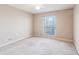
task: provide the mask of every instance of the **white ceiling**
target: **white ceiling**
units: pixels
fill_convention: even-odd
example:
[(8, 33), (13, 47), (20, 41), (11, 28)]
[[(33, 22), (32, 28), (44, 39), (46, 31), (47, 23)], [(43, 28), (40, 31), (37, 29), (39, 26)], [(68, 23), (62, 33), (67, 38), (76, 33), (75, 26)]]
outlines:
[(37, 5), (31, 4), (11, 4), (10, 6), (23, 10), (27, 12), (34, 13), (34, 14), (37, 13), (47, 12), (52, 11), (61, 10), (66, 9), (73, 8), (74, 5), (72, 4), (42, 4), (41, 6), (41, 4), (38, 6), (42, 7), (38, 10), (35, 9), (35, 6)]

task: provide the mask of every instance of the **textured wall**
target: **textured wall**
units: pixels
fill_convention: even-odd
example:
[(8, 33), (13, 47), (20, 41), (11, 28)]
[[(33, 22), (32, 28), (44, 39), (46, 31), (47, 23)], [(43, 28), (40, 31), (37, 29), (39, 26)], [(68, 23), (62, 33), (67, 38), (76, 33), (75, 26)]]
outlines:
[(24, 37), (27, 38), (31, 36), (32, 36), (32, 14), (27, 13), (15, 8), (5, 5), (0, 5), (0, 45), (11, 41), (11, 42)]
[(43, 31), (42, 22), (42, 17), (47, 15), (51, 16), (49, 15), (56, 16), (56, 36), (60, 36), (72, 39), (73, 37), (73, 32), (72, 34), (73, 30), (73, 10), (71, 9), (66, 9), (68, 10), (63, 10), (52, 12), (43, 13), (37, 14), (34, 16), (34, 22), (35, 20), (34, 27), (34, 36), (41, 36), (45, 37), (43, 36), (48, 37), (52, 37), (54, 36), (50, 36), (46, 35)]
[(76, 5), (74, 9), (74, 41), (76, 48), (78, 51), (79, 53), (79, 5)]

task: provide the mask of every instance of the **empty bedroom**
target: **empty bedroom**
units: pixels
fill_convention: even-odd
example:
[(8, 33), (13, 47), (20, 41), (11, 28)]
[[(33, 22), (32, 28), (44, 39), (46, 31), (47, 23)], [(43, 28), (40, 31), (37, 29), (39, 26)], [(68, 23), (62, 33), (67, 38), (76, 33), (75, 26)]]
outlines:
[(79, 35), (78, 37), (79, 33), (78, 31), (79, 29), (78, 23), (79, 15), (79, 5), (75, 4), (0, 4), (0, 55), (78, 55), (79, 53)]

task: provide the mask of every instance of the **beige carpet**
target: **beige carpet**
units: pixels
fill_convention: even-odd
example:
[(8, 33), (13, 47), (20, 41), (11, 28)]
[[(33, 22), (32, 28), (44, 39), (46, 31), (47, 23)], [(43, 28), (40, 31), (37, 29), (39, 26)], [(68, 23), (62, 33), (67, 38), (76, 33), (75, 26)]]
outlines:
[(0, 54), (3, 55), (77, 55), (77, 52), (73, 45), (74, 44), (64, 42), (62, 41), (57, 40), (53, 39), (41, 38), (37, 37), (33, 37), (29, 39), (25, 39), (12, 44), (8, 45), (4, 47), (0, 48)]

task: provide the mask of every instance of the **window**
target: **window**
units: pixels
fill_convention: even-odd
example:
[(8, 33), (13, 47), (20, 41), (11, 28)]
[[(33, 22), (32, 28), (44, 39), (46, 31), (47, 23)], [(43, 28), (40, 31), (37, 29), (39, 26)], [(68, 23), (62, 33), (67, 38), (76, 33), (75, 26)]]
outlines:
[(56, 17), (54, 16), (44, 16), (43, 19), (43, 23), (44, 27), (43, 25), (44, 34), (45, 33), (49, 35), (55, 35), (56, 29)]

